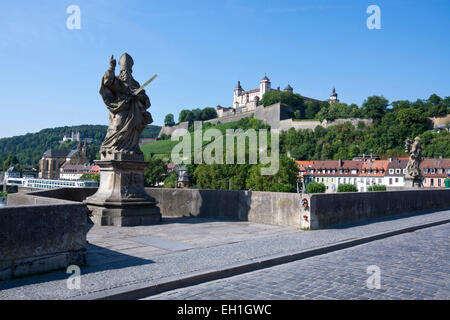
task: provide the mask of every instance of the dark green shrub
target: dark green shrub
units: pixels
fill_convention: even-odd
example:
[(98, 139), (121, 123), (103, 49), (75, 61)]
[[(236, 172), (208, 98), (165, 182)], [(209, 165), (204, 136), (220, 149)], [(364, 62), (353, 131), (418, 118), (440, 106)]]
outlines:
[(372, 192), (375, 191), (385, 191), (387, 190), (386, 185), (376, 185), (368, 187), (368, 191)]
[(326, 189), (326, 186), (322, 183), (315, 182), (311, 182), (307, 184), (306, 189), (307, 193), (325, 193)]
[(340, 184), (338, 187), (337, 193), (338, 192), (358, 192), (357, 186), (353, 184)]

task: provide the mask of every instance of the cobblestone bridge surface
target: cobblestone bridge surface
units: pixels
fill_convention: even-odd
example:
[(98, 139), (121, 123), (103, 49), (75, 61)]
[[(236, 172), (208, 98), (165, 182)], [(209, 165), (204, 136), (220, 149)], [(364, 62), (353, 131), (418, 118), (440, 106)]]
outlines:
[[(147, 299), (313, 299), (450, 299), (450, 223), (441, 226), (433, 227), (380, 240), (323, 255), (317, 256), (302, 260), (225, 279), (167, 292)], [(379, 289), (376, 288), (376, 274), (367, 272), (368, 266), (378, 266), (380, 273)], [(367, 281), (370, 276), (373, 281), (369, 281), (371, 289), (367, 286)]]
[[(196, 218), (166, 219), (159, 225), (129, 228), (109, 227), (93, 227), (88, 234), (87, 266), (81, 267), (81, 288), (70, 289), (67, 281), (70, 275), (64, 270), (22, 278), (0, 281), (0, 300), (15, 299), (91, 299), (106, 298), (119, 294), (121, 298), (133, 299), (146, 297), (141, 290), (150, 288), (149, 295), (164, 284), (171, 283), (184, 287), (188, 278), (202, 276), (209, 273), (228, 274), (230, 268), (242, 267), (242, 273), (246, 266), (280, 257), (289, 257), (317, 250), (325, 250), (315, 257), (269, 269), (217, 282), (162, 296), (169, 298), (208, 298), (318, 298), (374, 297), (449, 298), (448, 283), (442, 280), (448, 278), (448, 227), (438, 228), (429, 225), (449, 225), (450, 210), (410, 215), (404, 215), (330, 229), (307, 231), (245, 222), (223, 221)], [(360, 242), (368, 244), (345, 250), (329, 248), (354, 241), (392, 233), (404, 234), (407, 229), (423, 231), (402, 236), (390, 236), (384, 240)], [(378, 265), (381, 269), (381, 290), (367, 291), (365, 284), (367, 277), (366, 270), (368, 265)], [(207, 289), (209, 285), (218, 286), (212, 290)], [(323, 255), (331, 250), (336, 252)], [(140, 294), (129, 294), (135, 291)]]

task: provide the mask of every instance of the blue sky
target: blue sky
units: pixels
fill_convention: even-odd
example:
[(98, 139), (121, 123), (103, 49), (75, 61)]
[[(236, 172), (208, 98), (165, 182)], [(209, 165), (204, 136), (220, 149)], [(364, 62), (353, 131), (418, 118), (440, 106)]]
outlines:
[[(160, 75), (147, 89), (151, 101), (154, 124), (162, 125), (165, 114), (174, 113), (177, 120), (179, 111), (184, 108), (231, 106), (233, 89), (239, 79), (244, 89), (255, 89), (266, 72), (275, 88), (290, 83), (295, 92), (318, 99), (327, 99), (334, 85), (342, 102), (361, 104), (368, 95), (383, 95), (390, 100), (426, 98), (433, 93), (443, 96), (450, 96), (450, 0), (411, 1), (351, 0), (280, 0), (276, 1), (258, 0), (135, 1), (103, 0), (41, 0), (37, 1), (12, 1), (2, 4), (0, 15), (0, 57), (3, 75), (0, 88), (0, 137), (17, 135), (57, 126), (108, 123), (108, 113), (98, 92), (101, 77), (107, 68), (112, 53), (118, 58), (125, 51), (134, 57), (134, 76), (141, 84), (156, 73)], [(74, 4), (81, 8), (81, 30), (70, 30), (66, 28), (67, 7)], [(381, 8), (381, 30), (368, 30), (366, 8), (373, 3)]]

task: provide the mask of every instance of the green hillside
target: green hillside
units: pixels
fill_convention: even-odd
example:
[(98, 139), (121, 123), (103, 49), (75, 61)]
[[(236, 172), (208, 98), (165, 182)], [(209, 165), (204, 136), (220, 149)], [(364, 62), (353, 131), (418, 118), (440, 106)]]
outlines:
[(178, 143), (177, 141), (165, 140), (160, 140), (140, 147), (143, 153), (147, 156), (152, 156), (162, 158), (169, 158), (169, 156), (173, 147)]
[[(77, 126), (69, 126), (44, 129), (36, 133), (29, 133), (25, 135), (0, 139), (0, 170), (4, 169), (3, 164), (9, 156), (9, 160), (6, 165), (18, 161), (20, 166), (30, 166), (37, 167), (39, 160), (47, 149), (70, 149), (76, 146), (77, 142), (70, 142), (60, 143), (64, 135), (69, 135), (73, 132), (80, 132), (81, 139), (90, 138), (95, 141), (88, 145), (89, 155), (91, 159), (95, 159), (96, 155), (103, 140), (106, 134), (107, 126), (103, 125), (81, 125)], [(143, 132), (141, 138), (155, 138), (158, 134), (161, 128), (160, 126), (149, 125)], [(11, 159), (15, 156), (15, 160)]]
[[(219, 123), (215, 125), (205, 122), (203, 123), (202, 128), (203, 133), (208, 129), (212, 128), (217, 129), (223, 134), (225, 134), (227, 129), (239, 129), (246, 130), (251, 128), (255, 129), (264, 128), (268, 128), (268, 126), (263, 124), (262, 122), (256, 119), (252, 118), (245, 118), (238, 121), (226, 123)], [(170, 155), (173, 147), (179, 143), (179, 141), (173, 141), (169, 140), (161, 140), (142, 146), (141, 149), (146, 157), (153, 157), (165, 159), (170, 159)], [(192, 151), (194, 144), (193, 135), (191, 135), (191, 143)], [(202, 147), (204, 147), (211, 142), (202, 141)], [(189, 129), (189, 133), (193, 133), (194, 128), (192, 125)]]

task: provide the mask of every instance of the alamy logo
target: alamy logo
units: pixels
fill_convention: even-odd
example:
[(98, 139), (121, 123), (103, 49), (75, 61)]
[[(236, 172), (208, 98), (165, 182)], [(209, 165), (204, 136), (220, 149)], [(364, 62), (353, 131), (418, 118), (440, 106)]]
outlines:
[(70, 290), (80, 290), (81, 288), (81, 271), (79, 266), (75, 265), (70, 265), (67, 269), (66, 273), (71, 275), (67, 280), (67, 288)]
[(66, 13), (71, 15), (67, 18), (66, 23), (66, 25), (69, 30), (81, 29), (81, 10), (79, 6), (75, 5), (71, 5), (66, 9)]
[[(191, 164), (193, 159), (194, 164), (246, 164), (246, 159), (248, 155), (248, 164), (259, 164), (268, 165), (261, 167), (261, 175), (273, 175), (277, 173), (279, 168), (279, 130), (271, 130), (261, 129), (257, 131), (253, 129), (249, 129), (245, 131), (241, 129), (227, 129), (224, 136), (220, 130), (213, 128), (208, 129), (203, 132), (201, 121), (194, 121), (194, 133), (182, 134), (172, 133), (172, 141), (180, 141), (172, 150), (171, 155), (172, 161), (177, 164)], [(270, 151), (269, 153), (268, 136), (270, 136)], [(204, 148), (203, 142), (208, 142)], [(248, 139), (248, 146), (246, 142)]]
[(372, 30), (375, 29), (381, 29), (381, 10), (379, 6), (375, 5), (371, 5), (366, 9), (367, 14), (371, 14), (367, 19), (366, 24), (368, 29)]
[(381, 271), (379, 267), (375, 265), (370, 265), (372, 266), (368, 266), (366, 272), (370, 275), (366, 282), (367, 286), (367, 288), (371, 290), (374, 289), (380, 289), (381, 287)]

